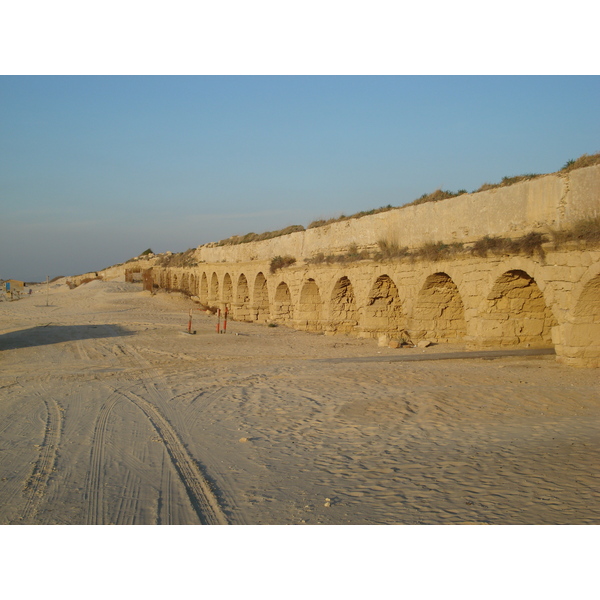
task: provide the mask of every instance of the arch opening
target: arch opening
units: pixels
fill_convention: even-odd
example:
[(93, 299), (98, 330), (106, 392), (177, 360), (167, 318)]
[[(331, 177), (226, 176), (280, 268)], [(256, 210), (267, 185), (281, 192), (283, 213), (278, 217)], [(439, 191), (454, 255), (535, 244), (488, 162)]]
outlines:
[(235, 303), (233, 309), (234, 317), (236, 320), (251, 322), (250, 300), (250, 295), (249, 288), (246, 276), (243, 273), (238, 278), (236, 294), (235, 299)]
[(259, 272), (255, 279), (254, 290), (254, 320), (260, 322), (265, 322), (270, 318), (269, 307), (269, 303), (267, 281), (263, 273)]
[(584, 287), (575, 307), (572, 323), (566, 323), (559, 327), (557, 350), (558, 360), (563, 363), (581, 367), (600, 368), (600, 275), (596, 275)]
[(301, 290), (298, 308), (298, 318), (296, 324), (296, 328), (308, 331), (320, 331), (322, 328), (321, 318), (322, 310), (322, 304), (319, 289), (314, 279), (310, 278), (305, 282)]
[(452, 278), (445, 273), (439, 272), (428, 277), (419, 293), (411, 323), (410, 333), (413, 340), (426, 339), (441, 342), (450, 342), (462, 339), (466, 333), (466, 324), (464, 314), (464, 306), (457, 287)]
[(337, 281), (332, 292), (330, 307), (330, 321), (327, 327), (328, 331), (332, 333), (336, 333), (347, 334), (353, 332), (358, 324), (358, 313), (353, 286), (348, 277), (344, 276)]
[(600, 275), (597, 275), (586, 284), (577, 303), (574, 314), (575, 318), (580, 322), (596, 323), (600, 323)]
[(211, 279), (209, 295), (209, 302), (218, 302), (219, 298), (219, 285), (218, 278), (217, 274), (213, 272)]
[(285, 282), (281, 282), (275, 290), (273, 317), (274, 321), (282, 323), (287, 323), (293, 319), (293, 307), (290, 290), (288, 286)]
[(189, 293), (189, 275), (186, 273), (184, 273), (181, 278), (180, 290), (185, 293)]
[(208, 280), (207, 276), (205, 272), (203, 272), (200, 282), (200, 299), (203, 304), (208, 304)]
[(362, 332), (374, 338), (382, 334), (397, 335), (406, 329), (406, 319), (399, 296), (397, 287), (388, 275), (381, 275), (376, 280), (371, 290), (360, 324)]
[(196, 275), (192, 274), (190, 277), (190, 291), (191, 295), (196, 296), (198, 296), (198, 279)]
[(231, 276), (227, 272), (223, 279), (223, 292), (222, 290), (223, 297), (223, 303), (230, 305), (233, 301), (233, 286)]
[(551, 328), (557, 325), (557, 321), (549, 308), (546, 304), (542, 293), (535, 280), (524, 271), (518, 270), (510, 270), (498, 278), (487, 298), (487, 312), (483, 315), (482, 324), (483, 329), (481, 337), (482, 345), (552, 347)]

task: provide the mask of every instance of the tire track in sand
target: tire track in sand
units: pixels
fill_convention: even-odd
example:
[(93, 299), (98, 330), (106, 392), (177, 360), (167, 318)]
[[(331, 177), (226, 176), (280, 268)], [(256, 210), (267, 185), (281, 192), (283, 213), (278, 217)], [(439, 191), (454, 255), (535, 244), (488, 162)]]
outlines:
[[(24, 492), (27, 497), (24, 510), (21, 519), (25, 522), (31, 521), (36, 516), (41, 501), (45, 493), (51, 475), (55, 468), (58, 446), (60, 442), (63, 419), (62, 418), (62, 409), (54, 398), (48, 400), (43, 399), (47, 414), (44, 439), (40, 447), (40, 455), (34, 465), (32, 473), (24, 486)], [(42, 396), (37, 391), (35, 395)]]
[[(167, 420), (154, 405), (134, 392), (130, 391), (123, 394), (145, 414), (162, 440), (173, 465), (179, 476), (185, 488), (191, 503), (199, 519), (202, 524), (229, 524), (208, 482), (204, 477), (198, 465), (190, 455), (175, 431)], [(142, 382), (151, 395), (151, 387)]]
[[(173, 491), (172, 484), (171, 469), (166, 461), (165, 454), (163, 458), (161, 470), (161, 483), (158, 501), (157, 512), (157, 524), (173, 525), (172, 500)], [(167, 491), (163, 495), (163, 489)]]
[(96, 524), (105, 524), (103, 489), (104, 487), (104, 453), (106, 442), (106, 433), (108, 420), (120, 394), (115, 390), (109, 396), (100, 409), (96, 423), (92, 439), (90, 459), (90, 467), (86, 481), (84, 498), (87, 500), (88, 504), (87, 512), (85, 516), (87, 525)]
[[(139, 382), (146, 391), (153, 403), (131, 390), (119, 392), (134, 404), (145, 414), (161, 439), (173, 466), (186, 491), (192, 506), (201, 524), (228, 524), (227, 518), (200, 467), (190, 454), (174, 428), (160, 411), (157, 405), (165, 401), (159, 391), (150, 383), (144, 379), (142, 373), (152, 368), (150, 364), (131, 346), (123, 344), (118, 346), (118, 350), (122, 353), (122, 358), (129, 361), (138, 371)], [(170, 485), (166, 491), (169, 498), (160, 499), (168, 506), (171, 502), (172, 489)]]

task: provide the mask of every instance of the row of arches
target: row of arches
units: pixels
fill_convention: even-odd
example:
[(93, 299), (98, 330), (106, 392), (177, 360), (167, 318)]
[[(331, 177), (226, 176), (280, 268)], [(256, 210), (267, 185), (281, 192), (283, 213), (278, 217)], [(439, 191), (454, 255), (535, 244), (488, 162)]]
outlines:
[[(552, 328), (559, 324), (534, 278), (522, 269), (510, 269), (497, 277), (486, 296), (474, 298), (471, 293), (466, 299), (448, 272), (441, 271), (429, 274), (414, 296), (409, 298), (406, 286), (400, 288), (389, 274), (380, 274), (367, 286), (363, 280), (353, 282), (351, 275), (338, 276), (332, 287), (325, 281), (305, 273), (300, 279), (290, 276), (267, 276), (261, 271), (253, 275), (210, 272), (194, 273), (177, 273), (164, 269), (155, 275), (155, 281), (161, 288), (180, 291), (199, 297), (202, 303), (212, 306), (228, 306), (231, 316), (237, 320), (253, 322), (273, 322), (286, 324), (298, 329), (335, 334), (352, 334), (370, 338), (385, 334), (394, 337), (406, 332), (412, 340), (427, 339), (439, 342), (459, 341), (467, 337), (477, 340), (478, 345), (525, 345), (543, 347), (552, 345)], [(597, 295), (600, 284), (593, 284), (590, 295)], [(594, 314), (593, 318), (600, 322), (600, 315)], [(587, 310), (600, 312), (597, 308)]]

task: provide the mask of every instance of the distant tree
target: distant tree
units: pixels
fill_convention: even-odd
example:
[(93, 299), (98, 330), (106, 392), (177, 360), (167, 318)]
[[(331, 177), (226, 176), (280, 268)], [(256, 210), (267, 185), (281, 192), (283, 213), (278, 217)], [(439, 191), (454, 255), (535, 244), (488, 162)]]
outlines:
[(153, 254), (153, 252), (151, 248), (149, 248), (140, 254), (140, 256), (145, 256), (151, 254)]

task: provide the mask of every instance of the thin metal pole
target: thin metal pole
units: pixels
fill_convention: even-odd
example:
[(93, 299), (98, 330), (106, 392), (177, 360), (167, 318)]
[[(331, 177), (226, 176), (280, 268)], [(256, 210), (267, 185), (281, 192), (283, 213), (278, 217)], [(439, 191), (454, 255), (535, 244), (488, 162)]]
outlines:
[(47, 274), (47, 293), (46, 306), (48, 306), (49, 296), (49, 277)]

